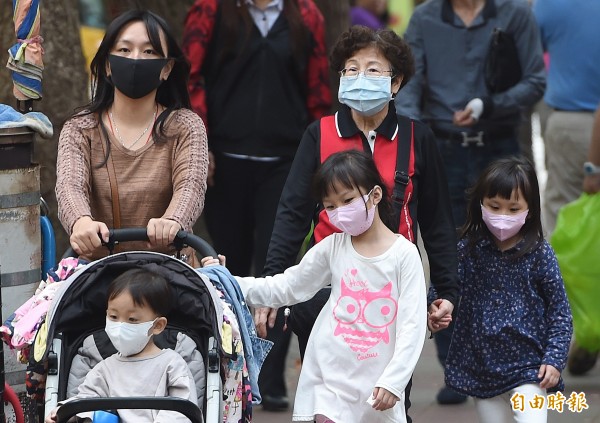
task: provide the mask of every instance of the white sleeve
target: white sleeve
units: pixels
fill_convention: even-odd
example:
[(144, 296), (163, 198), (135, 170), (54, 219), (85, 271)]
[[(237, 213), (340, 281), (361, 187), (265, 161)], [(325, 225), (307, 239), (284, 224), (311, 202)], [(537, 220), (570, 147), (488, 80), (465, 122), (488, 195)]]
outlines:
[(309, 250), (304, 256), (299, 264), (286, 269), (283, 273), (262, 278), (246, 277), (236, 277), (248, 304), (255, 307), (259, 306), (277, 308), (287, 305), (291, 305), (308, 300), (314, 296), (320, 289), (331, 283), (330, 256), (333, 252), (333, 236), (328, 236)]
[(423, 348), (427, 326), (427, 315), (426, 288), (422, 263), (416, 247), (411, 245), (403, 253), (400, 258), (400, 293), (398, 301), (398, 308), (396, 330), (396, 339), (394, 355), (374, 387), (384, 388), (400, 398), (413, 373)]

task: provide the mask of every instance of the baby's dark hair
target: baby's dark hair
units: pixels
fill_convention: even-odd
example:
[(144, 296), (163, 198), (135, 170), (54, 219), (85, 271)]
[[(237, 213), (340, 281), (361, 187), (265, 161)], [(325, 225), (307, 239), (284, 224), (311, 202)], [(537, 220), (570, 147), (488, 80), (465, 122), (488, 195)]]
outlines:
[(159, 316), (166, 316), (169, 312), (171, 308), (171, 290), (169, 285), (164, 277), (153, 272), (139, 268), (135, 268), (126, 271), (113, 280), (109, 285), (108, 290), (108, 299), (109, 301), (115, 298), (123, 292), (129, 292), (133, 300), (134, 304), (141, 307), (148, 306)]
[[(398, 232), (398, 222), (393, 222), (393, 215), (390, 196), (372, 157), (361, 151), (355, 150), (348, 150), (336, 153), (330, 156), (324, 161), (315, 174), (313, 181), (313, 191), (315, 196), (320, 201), (330, 193), (335, 190), (335, 182), (351, 189), (356, 187), (361, 195), (365, 195), (376, 185), (380, 186), (382, 190), (382, 199), (377, 205), (380, 217), (385, 225), (394, 232)], [(366, 204), (365, 202), (365, 213), (367, 213)]]
[(535, 249), (543, 239), (543, 233), (541, 221), (541, 211), (539, 186), (535, 168), (531, 161), (522, 156), (512, 156), (494, 161), (485, 169), (474, 186), (468, 192), (468, 205), (466, 222), (462, 229), (462, 236), (468, 238), (472, 247), (479, 240), (489, 235), (490, 233), (482, 218), (481, 206), (483, 199), (497, 196), (509, 200), (514, 189), (519, 189), (528, 205), (529, 210), (526, 221), (520, 231), (523, 236), (525, 244), (514, 257), (521, 256)]

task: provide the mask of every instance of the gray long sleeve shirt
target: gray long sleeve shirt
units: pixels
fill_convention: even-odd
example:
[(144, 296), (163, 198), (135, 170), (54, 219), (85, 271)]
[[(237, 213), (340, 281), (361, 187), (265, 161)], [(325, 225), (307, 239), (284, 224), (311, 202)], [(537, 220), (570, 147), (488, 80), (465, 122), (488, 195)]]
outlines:
[[(84, 381), (79, 387), (79, 392), (75, 397), (71, 397), (68, 401), (85, 398), (136, 397), (145, 397), (149, 396), (182, 398), (197, 404), (196, 388), (193, 377), (184, 359), (176, 351), (165, 349), (155, 355), (140, 357), (125, 357), (115, 354), (97, 364), (87, 375)], [(157, 423), (190, 423), (189, 419), (176, 411), (163, 410), (123, 409), (118, 411), (122, 423), (152, 422)], [(94, 412), (85, 412), (77, 415), (83, 418), (91, 418)]]
[[(412, 16), (405, 35), (415, 57), (416, 72), (410, 82), (401, 90), (396, 99), (396, 107), (399, 113), (452, 130), (452, 118), (455, 111), (464, 109), (468, 102), (474, 98), (481, 98), (485, 104), (483, 114), (474, 129), (486, 129), (502, 126), (514, 126), (519, 123), (521, 110), (534, 104), (542, 97), (545, 87), (545, 72), (539, 31), (529, 5), (523, 0), (487, 0), (485, 6), (468, 28), (455, 13), (449, 0), (430, 0), (418, 7)], [(494, 28), (499, 28), (513, 36), (518, 52), (522, 75), (521, 81), (506, 91), (498, 94), (490, 94), (484, 81), (484, 65)]]

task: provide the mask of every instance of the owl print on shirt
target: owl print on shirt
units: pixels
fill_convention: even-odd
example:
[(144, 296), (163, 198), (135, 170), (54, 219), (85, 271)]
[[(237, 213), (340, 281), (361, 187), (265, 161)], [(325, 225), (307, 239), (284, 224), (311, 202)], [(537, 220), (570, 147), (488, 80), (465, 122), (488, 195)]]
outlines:
[(372, 353), (368, 351), (381, 342), (388, 343), (390, 338), (388, 327), (394, 322), (397, 312), (397, 301), (391, 296), (392, 282), (388, 282), (383, 288), (377, 291), (369, 291), (369, 281), (360, 280), (358, 269), (348, 269), (341, 280), (341, 294), (332, 313), (337, 323), (333, 336), (341, 336), (349, 347), (358, 354), (358, 359), (376, 357), (378, 353)]

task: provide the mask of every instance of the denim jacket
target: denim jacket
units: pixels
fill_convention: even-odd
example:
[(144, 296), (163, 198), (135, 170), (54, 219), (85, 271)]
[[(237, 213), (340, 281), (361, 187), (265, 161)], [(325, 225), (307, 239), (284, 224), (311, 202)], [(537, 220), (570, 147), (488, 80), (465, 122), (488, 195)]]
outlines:
[(196, 269), (197, 272), (206, 275), (211, 281), (217, 290), (222, 291), (225, 297), (231, 304), (238, 319), (249, 376), (251, 388), (253, 404), (260, 404), (261, 400), (258, 384), (258, 377), (263, 363), (267, 355), (273, 346), (273, 342), (258, 337), (252, 316), (247, 306), (241, 290), (236, 280), (224, 266), (219, 265)]

